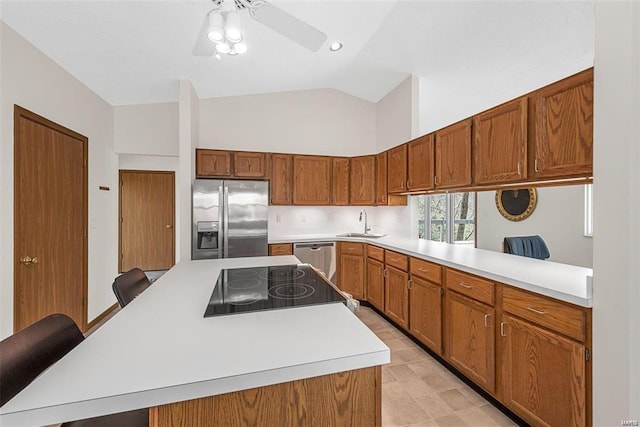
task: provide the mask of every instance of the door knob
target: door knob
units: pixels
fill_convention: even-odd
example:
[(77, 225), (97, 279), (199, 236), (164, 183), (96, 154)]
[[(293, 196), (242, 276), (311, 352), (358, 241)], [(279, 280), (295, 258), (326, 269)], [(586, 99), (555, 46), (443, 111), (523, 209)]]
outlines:
[(25, 265), (36, 264), (38, 263), (38, 259), (39, 258), (35, 257), (26, 256), (22, 258), (19, 261)]
[(172, 227), (173, 226), (169, 224), (167, 225), (166, 226), (167, 229), (171, 229)]

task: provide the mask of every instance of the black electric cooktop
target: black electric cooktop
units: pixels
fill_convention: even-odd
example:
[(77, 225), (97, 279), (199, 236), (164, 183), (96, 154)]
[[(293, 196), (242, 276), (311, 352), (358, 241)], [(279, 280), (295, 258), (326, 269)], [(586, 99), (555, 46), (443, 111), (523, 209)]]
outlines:
[(346, 303), (346, 299), (308, 264), (227, 269), (221, 271), (204, 315), (206, 317), (232, 314), (263, 310), (267, 310), (332, 303)]

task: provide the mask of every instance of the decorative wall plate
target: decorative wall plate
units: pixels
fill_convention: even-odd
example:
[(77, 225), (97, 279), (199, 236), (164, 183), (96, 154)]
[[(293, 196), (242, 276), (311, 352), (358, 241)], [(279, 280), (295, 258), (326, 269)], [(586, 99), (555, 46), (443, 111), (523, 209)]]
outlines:
[(535, 208), (537, 203), (537, 192), (535, 188), (527, 188), (529, 189), (501, 190), (496, 191), (495, 199), (497, 208), (502, 216), (511, 221), (522, 221), (531, 215)]

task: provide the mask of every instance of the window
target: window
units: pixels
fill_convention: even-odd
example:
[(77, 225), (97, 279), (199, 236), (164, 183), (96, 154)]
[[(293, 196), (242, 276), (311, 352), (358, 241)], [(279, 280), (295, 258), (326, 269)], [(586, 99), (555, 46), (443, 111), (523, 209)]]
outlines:
[(475, 239), (475, 193), (453, 193), (423, 196), (418, 197), (418, 224), (419, 238), (452, 243), (473, 244)]
[(589, 237), (593, 237), (593, 213), (592, 190), (592, 184), (587, 184), (589, 185), (585, 185), (585, 214), (584, 216), (585, 220), (585, 224), (584, 235)]

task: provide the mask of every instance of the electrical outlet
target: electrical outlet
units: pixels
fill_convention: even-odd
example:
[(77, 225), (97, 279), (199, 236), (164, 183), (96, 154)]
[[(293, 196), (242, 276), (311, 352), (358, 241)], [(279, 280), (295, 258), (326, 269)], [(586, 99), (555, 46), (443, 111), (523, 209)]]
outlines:
[(279, 214), (277, 214), (275, 218), (276, 222), (276, 223), (280, 223), (282, 220), (282, 216)]
[(301, 215), (300, 219), (302, 223), (304, 223), (308, 222), (307, 217), (306, 215)]

